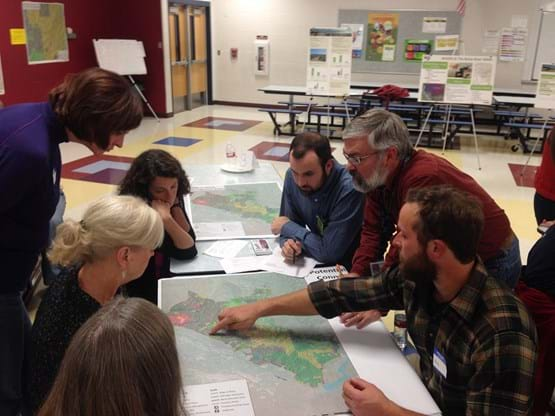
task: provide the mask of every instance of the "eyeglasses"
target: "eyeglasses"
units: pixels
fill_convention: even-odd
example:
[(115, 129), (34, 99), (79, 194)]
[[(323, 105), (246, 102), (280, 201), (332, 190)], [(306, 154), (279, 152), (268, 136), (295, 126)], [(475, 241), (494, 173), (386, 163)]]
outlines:
[(383, 152), (379, 150), (366, 154), (368, 155), (358, 156), (353, 156), (349, 155), (344, 152), (343, 153), (344, 156), (346, 160), (354, 166), (357, 166), (361, 164), (363, 160), (364, 160), (374, 155)]

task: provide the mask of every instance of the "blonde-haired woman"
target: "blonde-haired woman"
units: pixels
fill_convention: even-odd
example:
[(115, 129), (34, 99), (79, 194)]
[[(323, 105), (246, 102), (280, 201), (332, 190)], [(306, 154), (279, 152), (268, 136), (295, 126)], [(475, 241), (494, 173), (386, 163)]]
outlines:
[(32, 413), (36, 412), (46, 397), (54, 381), (66, 349), (77, 330), (104, 304), (112, 299), (120, 287), (142, 274), (155, 248), (161, 244), (163, 237), (163, 225), (158, 213), (140, 199), (132, 196), (107, 196), (91, 204), (80, 222), (66, 221), (59, 226), (49, 256), (52, 261), (66, 268), (48, 289), (38, 310), (32, 331), (31, 340), (30, 363), (32, 376), (29, 381), (28, 404)]
[(180, 416), (184, 414), (181, 401), (182, 383), (173, 327), (168, 318), (156, 306), (144, 299), (118, 297), (105, 305), (78, 330), (67, 349), (52, 389), (39, 413), (40, 416), (92, 416), (149, 415)]

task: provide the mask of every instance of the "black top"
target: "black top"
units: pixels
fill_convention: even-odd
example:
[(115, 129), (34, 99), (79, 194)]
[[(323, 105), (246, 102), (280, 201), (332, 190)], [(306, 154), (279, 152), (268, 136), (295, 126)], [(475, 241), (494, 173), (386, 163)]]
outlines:
[[(197, 250), (195, 245), (186, 249), (180, 249), (175, 246), (173, 241), (168, 234), (164, 231), (164, 239), (161, 247), (156, 250), (154, 255), (150, 260), (145, 271), (139, 278), (128, 283), (124, 286), (128, 296), (143, 298), (157, 305), (157, 292), (158, 286), (157, 281), (162, 278), (167, 278), (172, 276), (170, 269), (170, 258), (181, 260), (186, 260), (194, 258), (197, 254)], [(196, 241), (196, 236), (191, 225), (188, 234)], [(183, 210), (188, 223), (191, 223), (185, 211)]]
[(529, 252), (527, 263), (522, 279), (528, 287), (539, 290), (551, 296), (555, 296), (555, 226), (549, 228), (545, 234), (538, 240)]
[(77, 275), (79, 268), (73, 268), (62, 271), (58, 278), (54, 280), (48, 288), (37, 312), (32, 330), (30, 346), (30, 359), (31, 377), (29, 381), (29, 404), (34, 413), (38, 410), (47, 396), (53, 384), (66, 350), (73, 336), (78, 330), (101, 306), (97, 301), (82, 290), (79, 286)]

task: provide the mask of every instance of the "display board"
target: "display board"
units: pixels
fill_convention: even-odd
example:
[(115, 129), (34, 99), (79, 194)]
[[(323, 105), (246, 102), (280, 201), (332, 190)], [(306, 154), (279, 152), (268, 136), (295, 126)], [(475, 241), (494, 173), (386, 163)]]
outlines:
[(534, 80), (538, 79), (542, 64), (546, 62), (555, 62), (555, 42), (553, 42), (555, 35), (555, 11), (541, 10), (540, 21), (536, 48), (533, 60), (532, 77)]
[(344, 96), (349, 94), (351, 76), (352, 32), (350, 28), (311, 28), (310, 33), (307, 70), (307, 94), (311, 95), (334, 96)]
[[(375, 11), (367, 10), (339, 10), (338, 17), (338, 24), (363, 25), (362, 50), (359, 57), (353, 57), (352, 73), (381, 73), (416, 74), (420, 72), (420, 61), (410, 58), (406, 60), (407, 52), (421, 52), (420, 50), (405, 51), (405, 41), (412, 40), (424, 41), (428, 40), (433, 42), (438, 35), (455, 35), (461, 33), (462, 17), (455, 11), (390, 10)], [(409, 46), (415, 43), (408, 43)]]
[(426, 57), (422, 63), (418, 101), (425, 102), (459, 104), (473, 104), (490, 105), (492, 100), (496, 63), (495, 57), (487, 56), (443, 56), (435, 55)]
[(121, 75), (143, 75), (147, 73), (146, 65), (144, 60), (145, 54), (143, 43), (137, 40), (123, 39), (99, 39), (93, 41), (93, 43), (99, 67), (115, 72)]
[(547, 64), (545, 63), (541, 65), (538, 77), (538, 83), (536, 97), (535, 107), (538, 108), (555, 109), (555, 64)]

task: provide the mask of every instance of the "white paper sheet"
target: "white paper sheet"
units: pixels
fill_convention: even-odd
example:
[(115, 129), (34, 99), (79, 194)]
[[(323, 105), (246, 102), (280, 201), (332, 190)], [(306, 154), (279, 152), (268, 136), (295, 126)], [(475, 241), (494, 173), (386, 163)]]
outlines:
[[(321, 280), (327, 281), (331, 280), (335, 280), (339, 278), (339, 275), (337, 271), (336, 266), (330, 266), (328, 267), (324, 267), (316, 268), (309, 273), (305, 278), (307, 285), (316, 281)], [(348, 272), (344, 266), (340, 266), (341, 272), (346, 275)]]
[(248, 241), (242, 240), (221, 240), (223, 241), (218, 241), (211, 245), (208, 249), (204, 251), (204, 254), (214, 257), (223, 258), (231, 258), (236, 256), (248, 243)]
[(272, 255), (264, 257), (264, 262), (262, 263), (261, 268), (263, 270), (274, 272), (291, 276), (303, 278), (307, 276), (314, 268), (317, 263), (316, 259), (304, 256), (297, 258), (294, 264), (288, 261), (282, 256), (280, 247), (276, 247)]
[(265, 261), (265, 257), (249, 256), (245, 257), (239, 257), (227, 258), (220, 260), (220, 264), (221, 264), (226, 274), (235, 273), (239, 273), (251, 271), (262, 270), (263, 262)]
[(217, 416), (221, 415), (232, 416), (255, 416), (246, 380), (236, 380), (232, 381), (197, 385), (184, 386), (184, 404), (185, 410), (188, 416)]

